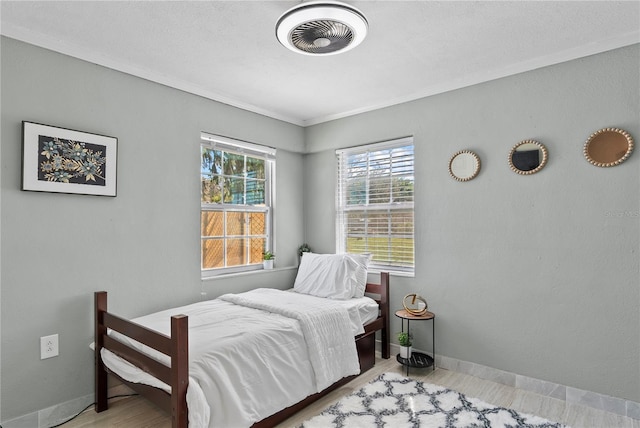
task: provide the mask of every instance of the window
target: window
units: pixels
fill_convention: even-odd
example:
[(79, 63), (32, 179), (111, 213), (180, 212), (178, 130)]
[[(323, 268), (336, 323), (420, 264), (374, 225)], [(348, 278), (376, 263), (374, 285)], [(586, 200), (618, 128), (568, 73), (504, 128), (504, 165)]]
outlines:
[(203, 277), (214, 276), (219, 274), (262, 269), (262, 251), (272, 250), (272, 209), (273, 179), (275, 167), (275, 149), (218, 136), (203, 133), (201, 137), (201, 268)]
[(410, 275), (414, 273), (414, 151), (413, 136), (391, 141), (336, 151), (338, 163), (337, 197), (336, 246), (338, 252), (359, 253), (372, 253), (371, 269)]

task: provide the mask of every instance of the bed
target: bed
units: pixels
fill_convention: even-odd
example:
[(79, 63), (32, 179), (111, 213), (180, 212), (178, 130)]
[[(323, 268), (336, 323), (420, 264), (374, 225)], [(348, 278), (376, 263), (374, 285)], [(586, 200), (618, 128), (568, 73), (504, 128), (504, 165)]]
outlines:
[[(380, 331), (381, 356), (389, 359), (389, 275), (382, 272), (379, 284), (366, 283), (366, 262), (362, 287), (362, 269), (357, 274), (362, 296), (338, 300), (317, 295), (326, 292), (327, 281), (344, 292), (345, 265), (356, 266), (348, 258), (335, 255), (304, 255), (293, 290), (258, 289), (236, 295), (224, 295), (216, 299), (127, 320), (107, 311), (107, 292), (95, 292), (95, 376), (96, 412), (107, 410), (107, 376), (111, 375), (171, 414), (173, 427), (222, 426), (272, 427), (375, 365), (375, 333)], [(332, 259), (333, 266), (322, 270), (312, 261)], [(336, 343), (324, 345), (323, 333)], [(346, 273), (353, 279), (355, 273), (347, 268)], [(317, 365), (335, 365), (321, 370)], [(351, 356), (344, 356), (354, 352), (355, 366)]]

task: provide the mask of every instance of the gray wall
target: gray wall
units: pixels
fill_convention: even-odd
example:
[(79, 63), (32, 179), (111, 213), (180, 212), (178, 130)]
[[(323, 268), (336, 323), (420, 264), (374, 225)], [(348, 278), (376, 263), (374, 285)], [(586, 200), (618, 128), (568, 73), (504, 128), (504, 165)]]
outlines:
[[(199, 215), (198, 180), (200, 130), (277, 147), (276, 234), (277, 267), (294, 265), (297, 245), (306, 240), (315, 251), (333, 252), (335, 167), (334, 149), (414, 134), (417, 160), (416, 229), (416, 278), (392, 277), (393, 307), (410, 291), (424, 294), (436, 316), (438, 354), (640, 402), (640, 303), (638, 253), (639, 173), (637, 153), (621, 166), (604, 170), (590, 165), (581, 157), (582, 144), (591, 132), (606, 126), (618, 126), (639, 138), (639, 46), (635, 46), (304, 129), (2, 37), (1, 47), (2, 111), (0, 153), (1, 307), (1, 419), (6, 420), (92, 393), (92, 291), (108, 289), (111, 308), (128, 317), (175, 305), (264, 285), (282, 288), (291, 284), (296, 271), (287, 269), (202, 282), (199, 273)], [(22, 119), (119, 137), (118, 194), (116, 198), (20, 192), (20, 126)], [(509, 170), (506, 159), (512, 144), (529, 138), (541, 140), (549, 149), (550, 159), (544, 170), (533, 176), (518, 176)], [(482, 157), (482, 173), (473, 181), (461, 184), (448, 177), (447, 164), (452, 153), (463, 148), (474, 150)], [(60, 357), (39, 360), (39, 336), (60, 333)], [(416, 347), (429, 349), (428, 325), (416, 325)], [(301, 155), (304, 141), (309, 154)], [(394, 318), (392, 331), (400, 330)]]
[[(628, 161), (614, 168), (592, 167), (582, 156), (582, 145), (591, 133), (603, 127), (621, 127), (640, 140), (639, 45), (606, 53), (307, 128), (305, 170), (315, 172), (305, 176), (306, 239), (313, 249), (333, 252), (335, 164), (334, 149), (411, 135), (415, 137), (416, 169), (416, 278), (392, 277), (392, 306), (398, 308), (405, 293), (417, 292), (425, 296), (436, 315), (436, 353), (523, 375), (640, 402), (640, 366), (639, 207), (640, 154), (635, 153)], [(549, 162), (541, 172), (531, 176), (516, 175), (508, 167), (507, 156), (512, 145), (524, 139), (537, 139), (549, 149)], [(482, 159), (480, 176), (462, 184), (450, 178), (447, 167), (450, 156), (460, 149), (475, 150)], [(430, 351), (430, 323), (415, 323), (415, 346)], [(393, 319), (392, 331), (400, 331), (399, 320)]]
[[(275, 226), (278, 233), (275, 249), (278, 266), (295, 265), (298, 247), (303, 241), (302, 171), (303, 129), (39, 48), (2, 37), (1, 52), (2, 105), (1, 160), (1, 337), (2, 421), (93, 393), (92, 315), (93, 291), (109, 290), (111, 309), (128, 317), (150, 311), (200, 300), (203, 291), (209, 299), (225, 292), (249, 289), (258, 285), (280, 287), (291, 283), (295, 270), (284, 270), (201, 282), (199, 259), (199, 140), (201, 130), (278, 148)], [(20, 191), (21, 157), (21, 122), (25, 120), (118, 137), (118, 194), (116, 198), (29, 192)], [(39, 337), (59, 333), (60, 356), (40, 361)]]

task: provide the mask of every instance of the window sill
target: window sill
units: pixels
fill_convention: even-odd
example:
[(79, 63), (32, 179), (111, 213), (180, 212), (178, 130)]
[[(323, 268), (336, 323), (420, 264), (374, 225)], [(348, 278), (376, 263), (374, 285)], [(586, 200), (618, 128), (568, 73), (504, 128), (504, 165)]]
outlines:
[(232, 273), (222, 274), (204, 277), (201, 277), (201, 281), (203, 282), (221, 279), (246, 276), (266, 274), (276, 272), (280, 272), (288, 270), (293, 270), (298, 268), (298, 266), (288, 266), (284, 267), (276, 267), (273, 269), (260, 269), (249, 271)]

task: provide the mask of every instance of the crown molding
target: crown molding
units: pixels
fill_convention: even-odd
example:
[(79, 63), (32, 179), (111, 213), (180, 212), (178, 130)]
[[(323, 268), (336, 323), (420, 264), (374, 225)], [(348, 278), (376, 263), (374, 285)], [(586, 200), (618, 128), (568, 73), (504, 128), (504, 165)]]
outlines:
[(640, 43), (640, 29), (620, 36), (611, 38), (594, 43), (587, 44), (570, 49), (542, 56), (503, 67), (466, 76), (462, 78), (436, 84), (429, 87), (408, 95), (390, 99), (382, 103), (375, 104), (352, 110), (315, 118), (304, 120), (302, 126), (310, 126), (401, 104), (443, 93), (534, 70), (628, 46)]
[(436, 84), (413, 93), (355, 109), (307, 119), (301, 119), (281, 114), (207, 89), (159, 72), (138, 67), (84, 48), (80, 46), (63, 42), (57, 39), (11, 24), (4, 23), (0, 29), (2, 35), (37, 46), (151, 81), (254, 113), (303, 127), (311, 126), (409, 102), (454, 90), (545, 67), (640, 43), (640, 29), (626, 34), (535, 58), (485, 72), (480, 72), (457, 79)]
[(233, 98), (207, 89), (189, 82), (156, 71), (138, 67), (109, 56), (98, 53), (75, 44), (67, 43), (40, 33), (7, 23), (3, 23), (0, 29), (0, 33), (4, 36), (69, 56), (141, 78), (218, 102), (242, 109), (254, 113), (300, 126), (304, 126), (304, 121), (280, 114)]

